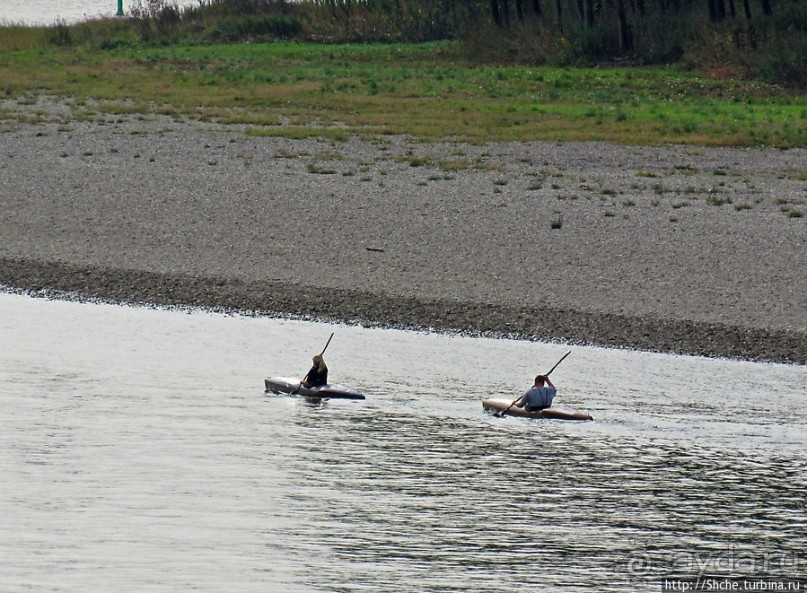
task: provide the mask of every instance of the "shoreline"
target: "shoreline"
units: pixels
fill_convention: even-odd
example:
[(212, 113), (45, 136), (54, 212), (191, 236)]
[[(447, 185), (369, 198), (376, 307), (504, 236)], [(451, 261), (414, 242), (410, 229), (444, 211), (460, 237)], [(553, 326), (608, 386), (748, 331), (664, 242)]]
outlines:
[(804, 334), (785, 330), (771, 331), (679, 320), (666, 320), (543, 308), (514, 308), (485, 304), (400, 298), (342, 290), (320, 290), (315, 288), (263, 282), (234, 281), (223, 278), (178, 277), (133, 270), (92, 269), (63, 264), (0, 259), (0, 291), (29, 295), (33, 297), (80, 301), (100, 301), (114, 304), (165, 307), (186, 307), (225, 313), (363, 325), (369, 327), (458, 333), (464, 335), (594, 346), (675, 354), (802, 365), (807, 364)]
[(480, 146), (453, 142), (421, 143), (402, 137), (339, 141), (252, 135), (249, 127), (132, 116), (93, 122), (5, 123), (0, 131), (0, 286), (27, 291), (60, 290), (82, 298), (161, 305), (177, 305), (378, 325), (744, 359), (807, 364), (807, 180), (804, 176), (805, 149), (728, 149), (685, 146), (637, 147), (591, 143), (505, 143)]

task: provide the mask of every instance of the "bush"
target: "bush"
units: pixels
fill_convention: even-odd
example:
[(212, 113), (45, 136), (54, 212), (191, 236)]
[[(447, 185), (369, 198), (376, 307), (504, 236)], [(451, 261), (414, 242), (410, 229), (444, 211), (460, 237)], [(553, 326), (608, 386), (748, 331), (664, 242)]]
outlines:
[(299, 34), (302, 29), (301, 23), (295, 18), (288, 16), (267, 13), (258, 15), (245, 15), (237, 18), (233, 24), (233, 28), (238, 38), (266, 37), (279, 38), (291, 38)]

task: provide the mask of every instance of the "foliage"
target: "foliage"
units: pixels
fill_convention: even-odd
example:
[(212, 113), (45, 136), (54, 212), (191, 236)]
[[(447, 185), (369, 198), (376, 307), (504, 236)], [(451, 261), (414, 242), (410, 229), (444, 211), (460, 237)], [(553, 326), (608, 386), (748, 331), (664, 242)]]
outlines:
[[(46, 35), (56, 45), (89, 43), (106, 50), (138, 40), (150, 45), (228, 43), (285, 40), (333, 43), (404, 43), (459, 39), (469, 61), (490, 64), (570, 66), (604, 64), (681, 64), (704, 71), (724, 72), (802, 89), (807, 89), (807, 2), (800, 0), (665, 0), (650, 2), (646, 0), (254, 0), (199, 0), (199, 5), (180, 9), (170, 0), (137, 0), (126, 19), (103, 19), (77, 25), (56, 24)], [(0, 27), (0, 50), (34, 40), (21, 38), (18, 27)]]

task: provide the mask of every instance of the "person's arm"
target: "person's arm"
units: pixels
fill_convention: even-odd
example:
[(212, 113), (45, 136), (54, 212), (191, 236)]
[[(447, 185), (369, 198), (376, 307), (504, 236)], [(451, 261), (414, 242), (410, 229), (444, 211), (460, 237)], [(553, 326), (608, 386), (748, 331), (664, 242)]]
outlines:
[(516, 407), (520, 408), (524, 406), (527, 400), (527, 397), (528, 393), (529, 392), (525, 393), (516, 400), (515, 401), (512, 405)]
[(547, 375), (546, 376), (545, 374), (544, 379), (546, 383), (549, 387), (555, 388), (555, 386)]

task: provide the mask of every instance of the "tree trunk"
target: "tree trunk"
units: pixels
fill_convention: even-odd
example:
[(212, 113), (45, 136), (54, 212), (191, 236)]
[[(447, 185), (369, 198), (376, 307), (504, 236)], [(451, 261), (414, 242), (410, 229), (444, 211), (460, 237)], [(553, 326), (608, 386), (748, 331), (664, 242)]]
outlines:
[(772, 5), (770, 0), (762, 0), (762, 7), (763, 13), (767, 16), (769, 16), (773, 14), (773, 12)]
[(497, 26), (501, 26), (501, 16), (499, 10), (498, 0), (490, 0), (491, 16), (494, 22)]
[(708, 9), (709, 21), (712, 23), (716, 23), (722, 20), (719, 15), (718, 4), (719, 0), (708, 0)]
[(576, 13), (578, 22), (583, 23), (585, 22), (584, 15), (584, 11), (583, 0), (573, 0), (571, 3)]
[(726, 9), (724, 0), (715, 0), (716, 11), (718, 19), (718, 22), (722, 22), (726, 17)]
[(749, 0), (743, 0), (743, 5), (745, 16), (748, 21), (752, 21), (752, 15), (750, 7)]
[(595, 19), (594, 18), (594, 0), (583, 0), (584, 14), (584, 20), (586, 27), (590, 28), (593, 27)]
[(542, 15), (542, 9), (540, 0), (533, 0), (532, 3), (532, 9), (534, 14), (538, 16)]
[(555, 0), (555, 14), (557, 27), (559, 32), (563, 35), (563, 23), (562, 0)]
[(736, 11), (735, 4), (734, 0), (728, 0), (729, 8), (729, 14), (732, 19), (735, 19), (737, 15), (736, 16)]
[(627, 19), (624, 3), (624, 0), (616, 0), (616, 5), (619, 27), (620, 49), (623, 54), (631, 53), (632, 49), (632, 41)]

